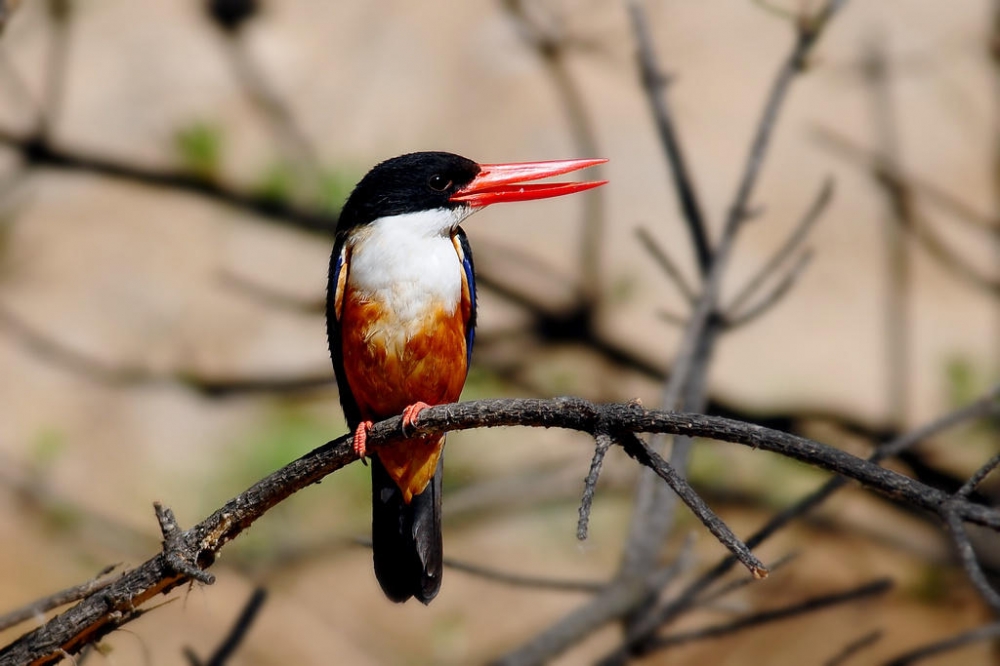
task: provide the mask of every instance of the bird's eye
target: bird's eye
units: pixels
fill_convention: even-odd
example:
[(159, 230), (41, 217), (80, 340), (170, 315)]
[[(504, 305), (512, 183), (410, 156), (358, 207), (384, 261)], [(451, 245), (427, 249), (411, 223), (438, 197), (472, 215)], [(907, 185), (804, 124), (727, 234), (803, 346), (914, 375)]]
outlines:
[(439, 192), (443, 192), (452, 186), (452, 181), (444, 176), (439, 174), (435, 174), (429, 179), (428, 184), (431, 189)]

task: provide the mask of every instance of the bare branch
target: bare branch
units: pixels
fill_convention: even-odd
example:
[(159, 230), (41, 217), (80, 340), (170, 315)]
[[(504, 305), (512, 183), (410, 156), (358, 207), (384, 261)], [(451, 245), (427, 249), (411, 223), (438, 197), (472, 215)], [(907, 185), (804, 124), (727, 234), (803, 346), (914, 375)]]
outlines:
[[(793, 47), (779, 69), (769, 92), (748, 153), (740, 181), (733, 199), (700, 296), (677, 352), (670, 379), (665, 389), (661, 407), (668, 410), (677, 409), (680, 404), (686, 410), (701, 411), (705, 401), (705, 378), (709, 361), (723, 322), (717, 315), (722, 283), (739, 230), (746, 220), (751, 196), (761, 171), (777, 119), (792, 82), (804, 68), (805, 60), (828, 22), (844, 2), (837, 0), (828, 0), (812, 18), (799, 22)], [(649, 570), (671, 525), (675, 501), (670, 493), (644, 471), (641, 475), (628, 539), (620, 571), (624, 575), (640, 575)], [(685, 470), (691, 444), (688, 440), (675, 440), (671, 452), (671, 463), (679, 470)], [(581, 627), (584, 634), (594, 627)]]
[(793, 231), (782, 245), (751, 279), (747, 283), (724, 310), (734, 316), (757, 291), (766, 280), (800, 247), (824, 212), (832, 198), (834, 190), (834, 180), (827, 176), (816, 198)]
[[(649, 649), (643, 651), (643, 655), (650, 651), (659, 650), (698, 640), (702, 640), (726, 635), (764, 624), (798, 617), (805, 614), (827, 609), (832, 606), (848, 603), (883, 594), (892, 589), (893, 583), (889, 578), (882, 578), (845, 591), (814, 597), (782, 608), (757, 612), (734, 621), (688, 632), (652, 639), (646, 645)], [(607, 666), (622, 663), (619, 659), (612, 657), (599, 662)]]
[(114, 579), (106, 576), (119, 565), (111, 565), (104, 568), (92, 579), (83, 583), (66, 588), (41, 599), (33, 601), (25, 606), (6, 613), (0, 616), (0, 632), (33, 618), (41, 617), (44, 613), (59, 607), (82, 599), (93, 593), (102, 589), (111, 583)]
[(443, 561), (445, 567), (494, 582), (511, 586), (529, 588), (533, 590), (587, 593), (598, 593), (606, 587), (606, 583), (518, 574), (502, 571), (445, 557)]
[(784, 276), (780, 280), (771, 291), (762, 296), (758, 303), (748, 306), (744, 312), (726, 318), (726, 324), (728, 328), (733, 329), (743, 326), (755, 320), (772, 309), (794, 286), (803, 274), (813, 258), (812, 250), (807, 249), (799, 257)]
[(25, 322), (8, 310), (0, 306), (0, 326), (15, 337), (26, 349), (40, 358), (100, 383), (115, 386), (129, 386), (151, 384), (174, 383), (182, 384), (207, 396), (219, 397), (235, 393), (282, 392), (308, 390), (331, 385), (335, 382), (331, 371), (326, 370), (313, 376), (272, 377), (268, 376), (234, 377), (215, 377), (205, 376), (192, 369), (180, 369), (169, 373), (159, 374), (139, 366), (111, 364), (68, 347)]
[[(876, 463), (897, 455), (920, 442), (941, 432), (971, 420), (995, 414), (998, 408), (997, 401), (1000, 396), (1000, 384), (980, 399), (966, 407), (938, 418), (917, 429), (879, 446), (868, 458), (869, 462)], [(738, 561), (733, 557), (728, 555), (690, 584), (676, 597), (666, 603), (646, 618), (643, 624), (637, 626), (629, 639), (638, 643), (645, 636), (652, 636), (659, 627), (671, 621), (692, 604), (694, 600), (730, 570)], [(778, 513), (746, 540), (748, 547), (756, 548), (795, 519), (806, 514), (848, 483), (844, 477), (836, 477), (829, 480), (817, 489)]]
[[(750, 577), (743, 576), (732, 581), (727, 584), (719, 586), (716, 590), (712, 591), (701, 596), (698, 601), (698, 606), (706, 606), (737, 590), (741, 589), (759, 580), (751, 575)], [(773, 574), (781, 569), (798, 557), (798, 553), (790, 553), (780, 558), (767, 566), (769, 574)]]
[(226, 637), (209, 659), (205, 661), (200, 660), (191, 648), (185, 648), (184, 653), (191, 666), (224, 666), (245, 638), (267, 597), (267, 591), (263, 588), (257, 587), (250, 596)]
[(968, 498), (993, 470), (1000, 465), (1000, 453), (994, 456), (976, 471), (956, 493), (957, 497)]
[(946, 503), (940, 511), (949, 534), (955, 546), (960, 559), (968, 577), (979, 594), (995, 613), (1000, 613), (1000, 595), (990, 584), (980, 565), (961, 519), (957, 513)]
[(660, 71), (645, 13), (637, 0), (629, 0), (628, 7), (637, 46), (637, 57), (643, 88), (646, 94), (667, 160), (670, 166), (674, 186), (691, 239), (697, 264), (702, 275), (708, 275), (712, 260), (712, 251), (703, 214), (676, 132), (672, 115), (666, 98), (667, 77)]
[(695, 293), (676, 264), (669, 255), (655, 239), (646, 227), (640, 226), (635, 231), (640, 244), (657, 262), (665, 274), (675, 286), (688, 303), (692, 304), (698, 299)]
[(655, 471), (721, 543), (727, 547), (733, 554), (750, 572), (755, 579), (767, 578), (768, 569), (760, 560), (753, 555), (743, 542), (736, 537), (722, 520), (718, 518), (684, 478), (667, 462), (661, 458), (634, 433), (621, 433), (619, 442), (627, 454), (645, 466)]
[[(570, 37), (546, 28), (533, 19), (522, 0), (505, 0), (503, 6), (519, 25), (523, 34), (542, 62), (565, 112), (572, 139), (578, 154), (582, 156), (594, 156), (600, 153), (595, 130), (582, 91), (573, 76), (567, 64), (568, 51), (577, 43)], [(580, 273), (583, 298), (592, 305), (599, 295), (601, 279), (600, 270), (600, 251), (602, 246), (605, 223), (604, 209), (605, 193), (596, 188), (584, 194), (578, 266)], [(602, 178), (603, 167), (597, 166), (592, 172), (597, 180)]]
[(977, 230), (997, 233), (1000, 229), (1000, 224), (994, 217), (975, 209), (965, 202), (931, 182), (905, 171), (897, 164), (884, 164), (875, 151), (862, 146), (845, 135), (831, 128), (821, 126), (813, 128), (813, 135), (819, 144), (842, 158), (874, 172), (880, 171), (909, 190), (921, 196), (930, 204), (954, 216), (955, 219)]
[(905, 653), (885, 663), (884, 666), (906, 666), (956, 649), (972, 643), (992, 639), (1000, 636), (1000, 622), (986, 625), (968, 632), (961, 633), (943, 640), (934, 642)]
[(585, 482), (584, 492), (579, 509), (579, 517), (577, 529), (577, 539), (586, 540), (588, 533), (589, 520), (594, 496), (598, 480), (605, 456), (613, 441), (609, 433), (601, 429), (596, 434), (596, 445), (589, 472)]
[(877, 643), (884, 635), (884, 630), (876, 630), (865, 634), (849, 643), (839, 652), (824, 663), (824, 666), (839, 666), (845, 663), (859, 652)]
[(51, 27), (47, 46), (45, 82), (38, 129), (40, 136), (50, 136), (61, 111), (66, 85), (66, 77), (69, 61), (71, 34), (71, 25), (75, 9), (71, 0), (48, 0), (47, 7)]
[[(960, 519), (1000, 530), (1000, 510), (973, 504), (833, 448), (797, 436), (717, 417), (646, 410), (635, 404), (597, 405), (574, 397), (549, 400), (487, 400), (432, 407), (420, 412), (415, 431), (426, 434), (473, 428), (521, 425), (570, 428), (593, 433), (601, 422), (616, 436), (637, 432), (661, 432), (690, 437), (708, 437), (778, 453), (859, 481), (871, 489), (935, 513), (946, 509)], [(160, 510), (167, 549), (114, 581), (111, 585), (0, 651), (0, 666), (27, 662), (51, 663), (60, 657), (60, 650), (72, 653), (135, 618), (145, 602), (190, 580), (190, 567), (177, 566), (177, 560), (203, 569), (211, 566), (220, 549), (276, 504), (356, 459), (350, 444), (347, 434), (303, 456), (248, 489), (193, 528), (180, 533), (170, 513)], [(646, 579), (631, 585), (613, 585), (598, 598), (618, 600), (617, 613), (629, 612), (638, 597), (651, 593)], [(374, 448), (402, 438), (400, 416), (377, 423), (370, 434), (369, 444)], [(630, 448), (663, 470), (667, 463), (650, 450)], [(557, 643), (547, 649), (560, 649)]]
[(313, 232), (331, 236), (336, 225), (336, 216), (293, 206), (268, 196), (240, 192), (199, 176), (182, 171), (160, 169), (141, 166), (137, 163), (123, 162), (100, 156), (63, 148), (53, 144), (41, 135), (22, 135), (0, 128), (0, 144), (17, 151), (29, 166), (90, 173), (127, 180), (144, 185), (199, 195), (239, 211), (252, 213), (262, 219)]

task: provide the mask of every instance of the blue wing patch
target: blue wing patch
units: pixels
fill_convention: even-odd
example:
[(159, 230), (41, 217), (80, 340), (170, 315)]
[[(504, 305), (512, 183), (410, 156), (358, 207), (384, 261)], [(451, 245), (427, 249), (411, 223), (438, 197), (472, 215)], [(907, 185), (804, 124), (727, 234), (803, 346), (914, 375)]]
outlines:
[(474, 342), (477, 311), (477, 301), (474, 266), (471, 248), (464, 230), (459, 228), (456, 234), (457, 243), (456, 244), (463, 267), (465, 281), (468, 286), (470, 305), (470, 314), (466, 324), (467, 368), (471, 366), (471, 359)]

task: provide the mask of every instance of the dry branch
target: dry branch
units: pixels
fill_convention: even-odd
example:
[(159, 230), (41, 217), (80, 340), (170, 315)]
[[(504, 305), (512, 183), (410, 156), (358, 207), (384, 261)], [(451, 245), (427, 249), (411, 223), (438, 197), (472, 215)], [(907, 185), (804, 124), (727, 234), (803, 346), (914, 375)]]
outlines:
[[(960, 519), (1000, 530), (1000, 511), (958, 498), (828, 446), (789, 434), (723, 418), (648, 410), (634, 404), (597, 405), (574, 397), (549, 400), (487, 400), (428, 408), (418, 418), (417, 431), (427, 433), (475, 428), (523, 425), (565, 428), (594, 433), (600, 424), (624, 442), (626, 433), (653, 432), (718, 439), (784, 455), (858, 481), (869, 488), (938, 514), (946, 508)], [(165, 532), (172, 534), (166, 550), (116, 579), (111, 585), (0, 651), (0, 665), (54, 662), (135, 618), (147, 601), (191, 580), (175, 562), (196, 563), (201, 570), (211, 566), (222, 547), (279, 502), (356, 459), (346, 435), (312, 451), (251, 487), (193, 528), (174, 533), (167, 516)], [(370, 434), (372, 447), (401, 439), (399, 416), (378, 423)], [(637, 450), (659, 465), (666, 463), (646, 447)]]

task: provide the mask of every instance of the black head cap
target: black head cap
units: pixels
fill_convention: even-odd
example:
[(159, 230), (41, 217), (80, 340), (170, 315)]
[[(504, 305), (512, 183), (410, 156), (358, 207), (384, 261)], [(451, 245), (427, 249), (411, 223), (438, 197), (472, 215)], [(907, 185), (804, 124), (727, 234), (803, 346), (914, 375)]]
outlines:
[(341, 213), (337, 228), (338, 235), (356, 226), (369, 223), (382, 217), (442, 208), (453, 208), (463, 204), (448, 200), (454, 193), (471, 182), (481, 169), (474, 161), (454, 154), (443, 152), (416, 152), (389, 159), (373, 167), (357, 185), (348, 199)]

